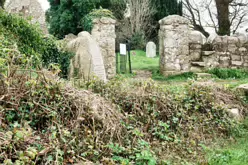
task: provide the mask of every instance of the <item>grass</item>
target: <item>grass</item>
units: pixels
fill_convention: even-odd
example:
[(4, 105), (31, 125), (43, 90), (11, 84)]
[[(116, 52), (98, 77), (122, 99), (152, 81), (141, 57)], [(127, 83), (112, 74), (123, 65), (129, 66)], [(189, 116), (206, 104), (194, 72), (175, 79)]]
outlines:
[(223, 80), (224, 79), (216, 79), (215, 82), (219, 83), (217, 84), (222, 84), (232, 89), (233, 89), (243, 84), (247, 84), (248, 82), (248, 78), (244, 78), (240, 79), (234, 79), (236, 80), (230, 79), (225, 80), (227, 79)]
[(218, 78), (223, 79), (239, 79), (248, 78), (248, 70), (246, 69), (233, 69), (217, 68), (213, 68), (215, 69), (211, 69), (207, 71), (208, 73), (212, 74)]
[(243, 132), (241, 137), (238, 137), (234, 140), (237, 142), (230, 142), (228, 141), (224, 142), (225, 146), (225, 147), (213, 150), (208, 153), (208, 157), (209, 165), (248, 165), (248, 123), (248, 119), (246, 119), (243, 124), (244, 126), (244, 128), (242, 130)]
[(158, 71), (159, 65), (159, 57), (157, 56), (154, 58), (150, 58), (146, 57), (146, 52), (145, 52), (141, 50), (133, 50), (135, 51), (131, 51), (131, 55), (132, 67), (133, 70), (147, 70), (151, 71), (157, 69)]
[(152, 72), (152, 79), (158, 81), (166, 81), (170, 82), (175, 81), (186, 81), (189, 79), (194, 77), (195, 75), (191, 72), (189, 72), (177, 75), (165, 77), (159, 73), (159, 56), (157, 56), (154, 58), (147, 58), (146, 56), (146, 52), (145, 52), (141, 50), (132, 50), (131, 53), (132, 69), (135, 70), (147, 70)]
[(166, 77), (160, 74), (159, 71), (160, 70), (153, 70), (152, 78), (153, 80), (162, 81), (172, 82), (177, 81), (175, 82), (187, 81), (187, 80), (195, 78), (197, 76), (192, 72), (186, 72), (181, 74), (173, 75)]

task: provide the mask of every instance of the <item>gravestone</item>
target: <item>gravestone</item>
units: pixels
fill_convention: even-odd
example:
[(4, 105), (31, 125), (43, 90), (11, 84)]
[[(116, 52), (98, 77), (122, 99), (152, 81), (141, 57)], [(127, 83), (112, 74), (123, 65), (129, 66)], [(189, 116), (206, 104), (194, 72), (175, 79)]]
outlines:
[(106, 74), (103, 59), (101, 52), (101, 50), (97, 43), (88, 32), (82, 32), (78, 34), (78, 37), (70, 41), (67, 45), (68, 50), (75, 53), (75, 56), (72, 58), (70, 66), (70, 73), (69, 78), (72, 78), (76, 77), (80, 79), (87, 79), (94, 75), (100, 78), (101, 80), (106, 81)]
[(156, 44), (153, 42), (148, 42), (146, 46), (146, 57), (151, 58), (157, 57), (156, 56)]

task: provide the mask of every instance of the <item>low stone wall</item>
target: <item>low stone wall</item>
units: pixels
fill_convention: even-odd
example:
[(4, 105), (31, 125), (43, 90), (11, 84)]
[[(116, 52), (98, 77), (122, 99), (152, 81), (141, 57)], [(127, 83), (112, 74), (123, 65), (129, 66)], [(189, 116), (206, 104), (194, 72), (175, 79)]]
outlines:
[[(212, 47), (212, 50), (206, 50), (202, 49), (200, 58), (196, 60), (191, 62), (192, 67), (191, 68), (192, 71), (199, 71), (210, 68), (243, 68), (248, 67), (248, 53), (247, 51), (248, 45), (246, 42), (242, 42), (239, 36), (216, 36), (216, 37), (211, 44), (210, 42), (210, 47)], [(194, 51), (196, 49), (192, 48), (191, 47), (190, 51)]]
[(172, 15), (160, 20), (159, 42), (160, 58), (160, 72), (166, 76), (170, 74), (174, 74), (191, 71), (196, 72), (200, 72), (207, 69), (212, 68), (248, 68), (248, 37), (244, 34), (233, 36), (217, 36), (210, 42), (212, 43), (203, 44), (206, 39), (200, 32), (190, 29), (190, 25), (188, 21), (184, 18), (176, 15)]
[(101, 17), (103, 18), (100, 18), (93, 20), (93, 28), (91, 32), (92, 36), (97, 42), (99, 45), (101, 49), (101, 53), (103, 57), (104, 61), (104, 64), (107, 76), (108, 79), (114, 77), (116, 74), (116, 63), (115, 44), (116, 35), (115, 32), (115, 25), (116, 21), (113, 19), (105, 17)]

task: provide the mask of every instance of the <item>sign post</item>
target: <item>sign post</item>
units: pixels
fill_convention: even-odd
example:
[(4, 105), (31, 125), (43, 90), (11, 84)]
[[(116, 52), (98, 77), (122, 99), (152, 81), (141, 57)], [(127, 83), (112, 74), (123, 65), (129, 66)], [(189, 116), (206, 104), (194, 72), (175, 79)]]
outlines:
[(131, 51), (130, 53), (131, 49), (130, 41), (127, 41), (128, 47), (128, 53), (129, 65), (129, 69), (131, 75), (132, 73), (131, 60)]
[(120, 44), (120, 72), (122, 73), (126, 73), (126, 61), (127, 63), (126, 56), (127, 53), (126, 44)]

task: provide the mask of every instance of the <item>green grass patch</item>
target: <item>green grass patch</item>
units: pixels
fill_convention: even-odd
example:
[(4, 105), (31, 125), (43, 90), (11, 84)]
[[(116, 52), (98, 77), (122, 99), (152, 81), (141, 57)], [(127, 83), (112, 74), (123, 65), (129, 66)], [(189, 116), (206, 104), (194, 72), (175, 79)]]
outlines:
[(153, 70), (152, 73), (152, 78), (153, 80), (162, 81), (188, 81), (186, 80), (192, 79), (196, 77), (195, 73), (191, 72), (187, 72), (180, 74), (168, 76), (166, 77), (161, 74), (160, 74), (159, 70)]
[(238, 137), (235, 138), (235, 142), (233, 142), (227, 141), (223, 143), (227, 145), (226, 146), (222, 148), (213, 150), (213, 151), (208, 154), (209, 158), (209, 165), (248, 165), (248, 123), (248, 119), (246, 119), (243, 124), (242, 131), (242, 135)]
[(141, 50), (133, 50), (135, 51), (131, 51), (131, 55), (132, 67), (133, 70), (151, 70), (149, 71), (156, 69), (160, 68), (159, 67), (159, 56), (157, 56), (154, 58), (150, 58), (146, 57), (146, 52), (145, 52)]
[[(147, 70), (151, 71), (154, 70), (158, 70), (159, 68), (159, 56), (157, 56), (154, 58), (150, 58), (146, 57), (146, 52), (145, 52), (142, 50), (134, 50), (132, 51), (131, 52), (131, 64), (132, 70)], [(129, 73), (129, 62), (128, 55), (124, 56), (123, 56), (118, 53), (117, 55), (118, 57), (117, 64), (118, 62), (118, 73)], [(121, 65), (123, 65), (123, 62), (126, 67), (126, 71), (122, 69), (121, 70)]]
[(233, 89), (243, 84), (244, 84), (248, 83), (248, 78), (243, 78), (245, 79), (238, 79), (232, 80), (228, 79), (222, 80), (224, 79), (218, 79), (215, 81), (219, 84), (221, 84), (225, 85), (225, 86), (230, 88)]
[(218, 78), (223, 79), (235, 79), (248, 78), (248, 70), (246, 69), (234, 69), (218, 68), (213, 68), (215, 69), (211, 69), (207, 71), (208, 73), (212, 74)]
[[(157, 56), (154, 58), (150, 58), (146, 57), (146, 52), (145, 52), (142, 50), (133, 50), (132, 52), (131, 50), (131, 55), (132, 69), (135, 70), (148, 70), (152, 72), (152, 78), (153, 80), (162, 81), (186, 81), (195, 77), (195, 74), (192, 72), (186, 72), (178, 75), (174, 75), (166, 77), (159, 73), (159, 56)], [(128, 67), (128, 61), (127, 63), (127, 69)], [(118, 60), (119, 62), (120, 64), (120, 60)]]

